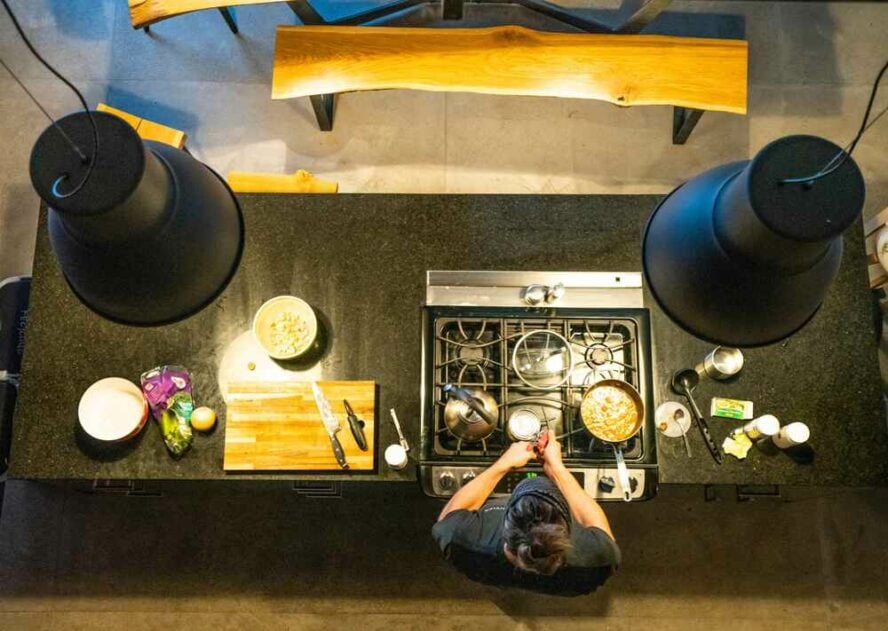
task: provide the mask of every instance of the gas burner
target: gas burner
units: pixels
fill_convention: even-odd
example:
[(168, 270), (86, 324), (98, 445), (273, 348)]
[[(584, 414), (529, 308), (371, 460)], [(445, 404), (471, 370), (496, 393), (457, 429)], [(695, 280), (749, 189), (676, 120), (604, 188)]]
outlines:
[(600, 367), (606, 364), (613, 362), (613, 350), (605, 344), (597, 342), (589, 346), (586, 350), (584, 356), (585, 360), (590, 368)]
[(466, 366), (476, 366), (486, 364), (489, 360), (487, 348), (483, 343), (477, 340), (469, 340), (459, 344), (456, 352), (458, 360)]

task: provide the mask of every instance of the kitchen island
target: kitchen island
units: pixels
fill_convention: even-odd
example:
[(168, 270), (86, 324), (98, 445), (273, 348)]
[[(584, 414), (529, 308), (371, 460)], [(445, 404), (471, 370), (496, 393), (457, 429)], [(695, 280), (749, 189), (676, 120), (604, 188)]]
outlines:
[[(396, 408), (409, 444), (419, 445), (421, 320), (427, 270), (640, 271), (640, 233), (659, 196), (413, 195), (240, 195), (247, 237), (241, 266), (227, 289), (205, 310), (179, 323), (158, 327), (135, 328), (106, 321), (81, 304), (70, 291), (50, 251), (44, 211), (40, 216), (21, 389), (16, 410), (10, 476), (35, 480), (415, 480), (415, 466), (396, 472), (382, 462), (381, 450), (398, 439), (387, 410)], [(810, 426), (816, 457), (811, 465), (800, 465), (781, 453), (769, 455), (753, 450), (744, 462), (727, 455), (722, 466), (715, 464), (694, 427), (689, 435), (693, 457), (687, 457), (681, 440), (656, 436), (660, 483), (758, 485), (870, 486), (888, 484), (888, 443), (861, 231), (855, 225), (845, 237), (845, 255), (838, 278), (819, 313), (802, 331), (780, 344), (746, 351), (745, 370), (730, 384), (703, 380), (696, 394), (705, 411), (712, 395), (753, 400), (757, 414), (773, 413), (784, 423), (801, 420)], [(379, 466), (373, 474), (226, 473), (222, 466), (226, 410), (219, 391), (219, 363), (232, 344), (249, 330), (252, 315), (265, 300), (279, 294), (299, 295), (315, 308), (328, 340), (312, 374), (314, 378), (376, 380)], [(197, 404), (217, 408), (221, 422), (210, 435), (197, 435), (192, 449), (177, 461), (168, 455), (154, 421), (132, 443), (113, 450), (95, 450), (77, 434), (77, 405), (82, 391), (99, 378), (118, 375), (137, 382), (141, 372), (161, 364), (181, 364), (191, 369)], [(655, 403), (680, 399), (668, 389), (672, 371), (696, 364), (711, 347), (673, 325), (646, 294), (645, 304), (652, 314)], [(739, 421), (712, 418), (709, 426), (718, 445)], [(162, 274), (165, 261), (146, 261)]]

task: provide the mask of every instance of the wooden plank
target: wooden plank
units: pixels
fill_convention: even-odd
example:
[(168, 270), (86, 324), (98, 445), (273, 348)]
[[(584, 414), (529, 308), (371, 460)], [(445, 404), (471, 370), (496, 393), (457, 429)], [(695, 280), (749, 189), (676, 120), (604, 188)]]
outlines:
[(271, 3), (275, 0), (129, 0), (129, 11), (133, 28), (141, 28), (170, 17), (191, 12), (222, 7)]
[(170, 145), (180, 149), (184, 146), (187, 138), (185, 132), (145, 119), (143, 119), (137, 130), (142, 139), (155, 141)]
[(870, 288), (876, 288), (888, 281), (888, 272), (878, 263), (868, 264), (868, 276)]
[(99, 111), (109, 113), (123, 119), (133, 127), (133, 129), (138, 130), (138, 128), (143, 119), (139, 117), (119, 109), (110, 106), (104, 103), (98, 103), (95, 110)]
[(237, 193), (336, 193), (338, 189), (338, 183), (319, 179), (309, 172), (304, 170), (299, 170), (292, 174), (281, 174), (233, 171), (228, 174), (228, 182), (233, 191)]
[[(310, 382), (282, 381), (228, 383), (226, 399), (224, 469), (233, 471), (246, 470), (284, 471), (289, 470), (318, 471), (341, 471), (337, 462), (314, 400)], [(341, 430), (338, 434), (351, 472), (373, 471), (375, 447), (375, 383), (371, 381), (330, 381), (319, 383), (340, 422)], [(347, 399), (359, 417), (365, 421), (364, 431), (368, 445), (368, 451), (361, 451), (354, 440), (344, 412), (342, 400)]]
[(888, 207), (886, 207), (874, 217), (864, 223), (864, 234), (868, 236), (876, 231), (888, 222)]
[(361, 90), (408, 89), (599, 99), (619, 105), (669, 105), (746, 114), (747, 102), (747, 42), (741, 40), (694, 38), (653, 35), (611, 35), (540, 32), (517, 26), (468, 29), (412, 28), (408, 27), (278, 26), (276, 40), (272, 98), (281, 99)]
[(142, 139), (155, 141), (170, 145), (180, 149), (184, 147), (187, 137), (185, 132), (139, 117), (125, 111), (109, 106), (104, 103), (98, 103), (96, 110), (109, 113), (122, 118), (134, 128)]

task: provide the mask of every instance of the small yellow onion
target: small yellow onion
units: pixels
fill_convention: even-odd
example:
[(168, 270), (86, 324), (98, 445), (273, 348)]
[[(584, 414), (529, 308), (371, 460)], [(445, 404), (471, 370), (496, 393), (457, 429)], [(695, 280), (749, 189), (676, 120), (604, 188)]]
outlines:
[(191, 418), (190, 423), (193, 428), (200, 431), (208, 431), (214, 427), (216, 420), (216, 413), (212, 408), (206, 407), (199, 407), (194, 409)]

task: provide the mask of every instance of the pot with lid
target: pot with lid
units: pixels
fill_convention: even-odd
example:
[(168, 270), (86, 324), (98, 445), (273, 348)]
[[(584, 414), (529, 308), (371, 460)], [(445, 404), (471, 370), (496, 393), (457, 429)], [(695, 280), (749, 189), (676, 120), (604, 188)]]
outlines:
[(444, 422), (449, 431), (455, 436), (468, 442), (475, 442), (483, 440), (495, 430), (498, 424), (498, 404), (491, 394), (480, 388), (465, 388), (450, 384), (446, 384), (442, 387), (442, 391), (448, 398), (444, 412)]

